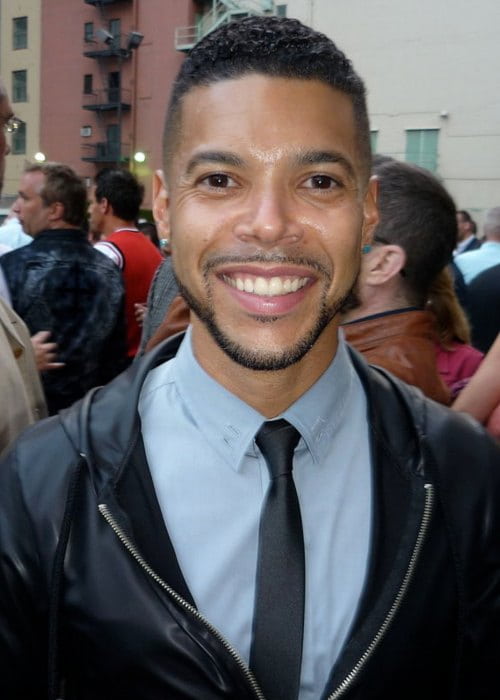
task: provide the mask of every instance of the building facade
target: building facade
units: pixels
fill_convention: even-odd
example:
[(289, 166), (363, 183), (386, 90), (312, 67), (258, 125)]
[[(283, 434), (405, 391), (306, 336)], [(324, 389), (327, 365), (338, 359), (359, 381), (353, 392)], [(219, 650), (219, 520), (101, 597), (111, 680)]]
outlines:
[(500, 73), (500, 46), (497, 29), (500, 22), (500, 4), (494, 0), (479, 0), (473, 3), (465, 0), (404, 0), (288, 0), (285, 10), (288, 16), (297, 18), (330, 36), (349, 56), (366, 83), (372, 131), (372, 143), (376, 152), (417, 163), (432, 170), (441, 177), (460, 209), (467, 209), (480, 224), (486, 209), (500, 204), (500, 100), (497, 94), (498, 77)]
[[(495, 89), (500, 67), (500, 46), (496, 36), (500, 7), (496, 0), (454, 0), (407, 0), (403, 3), (393, 0), (265, 0), (0, 0), (0, 69), (12, 95), (16, 112), (26, 123), (25, 132), (15, 135), (15, 154), (8, 159), (5, 195), (14, 195), (23, 164), (41, 150), (47, 159), (66, 162), (89, 181), (102, 166), (115, 163), (134, 170), (147, 188), (145, 206), (150, 206), (151, 173), (162, 166), (161, 139), (169, 89), (186, 51), (214, 26), (235, 17), (270, 13), (297, 18), (332, 37), (349, 56), (367, 84), (373, 151), (420, 164), (439, 174), (460, 208), (468, 209), (480, 224), (485, 210), (500, 203), (500, 104)], [(133, 159), (137, 153), (144, 162)]]
[(7, 88), (15, 113), (23, 122), (19, 130), (11, 135), (11, 154), (7, 161), (2, 206), (9, 206), (14, 200), (18, 189), (19, 177), (24, 167), (26, 159), (31, 160), (40, 147), (40, 64), (41, 48), (40, 44), (41, 0), (0, 0), (0, 72)]

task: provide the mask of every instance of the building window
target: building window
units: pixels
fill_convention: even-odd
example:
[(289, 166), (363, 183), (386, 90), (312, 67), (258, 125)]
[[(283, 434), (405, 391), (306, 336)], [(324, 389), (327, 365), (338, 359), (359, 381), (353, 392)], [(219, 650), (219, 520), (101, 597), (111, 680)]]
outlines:
[(88, 22), (84, 23), (84, 41), (88, 43), (93, 42), (94, 40), (94, 26), (93, 22)]
[(374, 129), (370, 131), (370, 140), (371, 150), (373, 154), (377, 153), (378, 132), (378, 130)]
[(27, 102), (27, 70), (12, 71), (12, 102)]
[(119, 71), (115, 71), (108, 74), (108, 102), (114, 104), (120, 102), (121, 98), (120, 92), (121, 80), (121, 75)]
[(14, 155), (22, 155), (26, 153), (26, 122), (21, 122), (16, 130), (12, 132), (11, 145), (11, 153)]
[(13, 50), (26, 49), (28, 46), (28, 20), (27, 16), (13, 18)]
[(287, 5), (285, 4), (279, 4), (281, 5), (276, 5), (276, 15), (279, 17), (286, 17), (287, 15)]
[(120, 47), (121, 27), (121, 21), (118, 17), (118, 19), (113, 19), (109, 20), (109, 31), (113, 38), (113, 47), (118, 48)]
[(415, 164), (432, 172), (436, 172), (438, 152), (437, 153), (439, 129), (408, 129), (406, 132), (406, 161)]
[(83, 89), (83, 94), (84, 94), (88, 95), (93, 93), (93, 75), (91, 74), (85, 74), (84, 76)]

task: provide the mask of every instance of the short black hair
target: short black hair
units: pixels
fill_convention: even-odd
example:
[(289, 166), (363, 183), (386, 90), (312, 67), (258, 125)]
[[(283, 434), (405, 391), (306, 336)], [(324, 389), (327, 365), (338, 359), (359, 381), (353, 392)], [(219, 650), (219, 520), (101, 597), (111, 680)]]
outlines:
[(23, 173), (42, 173), (45, 179), (43, 186), (39, 194), (45, 206), (58, 202), (62, 204), (64, 209), (64, 221), (73, 226), (82, 227), (86, 219), (87, 201), (87, 194), (85, 184), (72, 168), (64, 164), (52, 162), (27, 164)]
[(355, 71), (350, 61), (329, 38), (294, 19), (271, 16), (253, 16), (223, 24), (196, 44), (182, 65), (173, 86), (164, 131), (164, 157), (166, 166), (174, 151), (175, 137), (179, 130), (182, 99), (193, 87), (206, 86), (224, 80), (238, 78), (251, 73), (274, 77), (309, 80), (318, 80), (348, 95), (352, 101), (358, 134), (359, 151), (368, 178), (371, 167), (371, 153), (369, 127), (364, 83)]
[(456, 208), (453, 199), (439, 180), (430, 172), (415, 165), (392, 160), (379, 163), (373, 170), (379, 181), (378, 205), (379, 213), (379, 221), (373, 235), (374, 242), (399, 245), (406, 252), (406, 262), (403, 272), (403, 279), (409, 301), (416, 306), (423, 307), (426, 302), (430, 287), (436, 277), (451, 260), (457, 236)]
[(115, 216), (126, 221), (135, 221), (138, 217), (140, 211), (140, 207), (144, 196), (144, 187), (131, 172), (123, 169), (105, 168), (99, 172), (95, 178), (95, 199), (99, 202), (105, 197), (112, 207)]

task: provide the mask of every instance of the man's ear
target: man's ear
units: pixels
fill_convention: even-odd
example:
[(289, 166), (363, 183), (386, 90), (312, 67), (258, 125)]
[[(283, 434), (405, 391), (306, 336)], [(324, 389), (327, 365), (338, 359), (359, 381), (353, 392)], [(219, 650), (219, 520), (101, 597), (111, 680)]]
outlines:
[(53, 222), (64, 220), (65, 211), (64, 210), (64, 205), (60, 202), (52, 202), (48, 207), (49, 210), (48, 215), (48, 221)]
[(377, 205), (378, 191), (378, 179), (374, 175), (369, 180), (363, 203), (363, 214), (362, 237), (362, 247), (372, 243), (373, 233), (379, 221), (379, 217)]
[(389, 244), (385, 245), (376, 245), (370, 253), (365, 258), (363, 262), (366, 267), (365, 279), (367, 284), (377, 286), (384, 284), (393, 279), (403, 270), (406, 263), (406, 254), (403, 248), (394, 244)]
[(160, 239), (170, 239), (169, 198), (163, 170), (158, 170), (153, 173), (152, 192), (152, 205), (153, 216), (156, 224)]
[(97, 203), (98, 208), (102, 215), (111, 214), (113, 213), (111, 205), (106, 197), (102, 197)]

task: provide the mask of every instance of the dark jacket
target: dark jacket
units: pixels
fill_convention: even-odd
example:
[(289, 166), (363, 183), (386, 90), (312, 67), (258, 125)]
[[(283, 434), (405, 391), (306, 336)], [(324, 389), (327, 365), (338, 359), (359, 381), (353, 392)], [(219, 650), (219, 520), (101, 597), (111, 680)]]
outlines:
[[(263, 697), (246, 665), (194, 607), (163, 522), (144, 455), (137, 411), (138, 396), (147, 371), (172, 355), (179, 341), (179, 335), (156, 348), (104, 389), (96, 391), (72, 408), (29, 429), (0, 468), (0, 674), (3, 700), (40, 700), (47, 697), (47, 656), (54, 688), (54, 658), (59, 661), (68, 700), (248, 700)], [(368, 577), (354, 626), (321, 698), (353, 700), (492, 700), (498, 698), (500, 645), (500, 452), (477, 423), (423, 398), (422, 394), (378, 370), (371, 369), (353, 352), (355, 366), (367, 393), (373, 460), (374, 515)]]
[(57, 360), (65, 363), (65, 367), (44, 372), (42, 378), (50, 414), (78, 400), (92, 387), (106, 383), (123, 370), (126, 364), (124, 305), (124, 292), (121, 272), (105, 255), (93, 249), (84, 232), (78, 229), (44, 230), (36, 236), (31, 244), (10, 252), (2, 257), (0, 261), (10, 290), (13, 308), (24, 321), (32, 334), (42, 330), (51, 330), (50, 340), (58, 343)]

